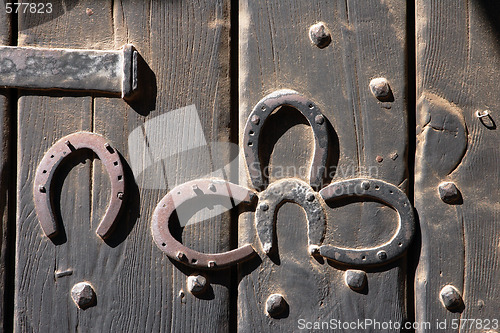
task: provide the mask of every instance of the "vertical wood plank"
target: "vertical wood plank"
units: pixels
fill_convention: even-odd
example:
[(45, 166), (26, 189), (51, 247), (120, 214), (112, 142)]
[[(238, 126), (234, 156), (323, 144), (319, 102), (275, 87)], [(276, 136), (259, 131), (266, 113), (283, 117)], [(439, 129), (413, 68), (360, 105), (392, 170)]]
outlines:
[[(100, 271), (100, 265), (93, 261), (95, 253), (107, 246), (95, 234), (95, 226), (90, 223), (92, 215), (91, 196), (91, 173), (94, 156), (88, 152), (82, 151), (61, 168), (57, 181), (62, 193), (54, 198), (65, 230), (54, 242), (43, 234), (34, 210), (33, 197), (33, 179), (39, 162), (47, 149), (62, 136), (81, 130), (92, 131), (92, 95), (81, 93), (25, 91), (21, 93), (18, 104), (18, 184), (15, 305), (15, 332), (40, 331), (56, 331), (67, 332), (77, 330), (85, 317), (92, 316), (97, 327), (102, 327), (114, 315), (111, 309), (90, 308), (84, 312), (78, 309), (71, 299), (70, 292), (73, 285), (82, 281), (94, 283), (94, 276), (105, 278)], [(100, 41), (99, 36), (109, 35), (112, 27), (104, 24), (98, 19), (101, 15), (107, 23), (111, 10), (110, 3), (99, 1), (82, 1), (75, 5), (56, 3), (52, 14), (19, 14), (18, 41), (20, 46), (83, 48), (93, 48), (90, 38)], [(109, 298), (100, 293), (99, 285), (96, 289), (98, 304)], [(90, 7), (95, 9), (95, 15), (89, 16), (86, 10)], [(59, 277), (55, 274), (65, 272)]]
[[(8, 330), (12, 319), (7, 317), (12, 315), (12, 311), (8, 307), (12, 307), (9, 286), (9, 279), (12, 280), (10, 269), (10, 263), (13, 262), (12, 257), (14, 254), (12, 240), (10, 236), (15, 225), (8, 219), (11, 213), (10, 209), (12, 206), (12, 174), (14, 166), (13, 159), (11, 155), (11, 130), (10, 126), (11, 122), (10, 107), (12, 102), (9, 101), (10, 90), (4, 89), (0, 89), (0, 174), (0, 267), (0, 331)], [(11, 41), (11, 16), (3, 10), (0, 13), (0, 45), (10, 45)], [(0, 0), (0, 8), (5, 8), (5, 0)]]
[[(125, 315), (127, 322), (113, 326), (117, 331), (128, 331), (140, 326), (144, 331), (173, 332), (223, 332), (229, 330), (230, 310), (229, 302), (230, 272), (226, 270), (217, 272), (204, 273), (210, 284), (208, 291), (197, 297), (190, 293), (186, 285), (188, 276), (193, 273), (203, 273), (173, 262), (153, 243), (150, 230), (151, 216), (158, 202), (172, 188), (186, 181), (209, 176), (212, 172), (215, 177), (228, 176), (217, 170), (230, 162), (231, 156), (226, 149), (230, 143), (229, 80), (229, 0), (196, 2), (156, 1), (147, 2), (113, 1), (113, 41), (105, 47), (117, 48), (126, 43), (133, 43), (149, 68), (141, 67), (139, 83), (142, 87), (137, 100), (129, 103), (116, 99), (97, 97), (94, 103), (94, 117), (95, 131), (104, 135), (114, 142), (130, 165), (129, 180), (138, 182), (129, 194), (128, 217), (120, 221), (127, 231), (117, 241), (117, 246), (109, 247), (100, 252), (95, 260), (106, 262), (105, 270), (109, 272), (108, 279), (100, 278), (104, 292), (112, 295), (105, 306)], [(230, 250), (230, 214), (227, 212), (201, 221), (199, 214), (194, 216), (182, 231), (182, 243), (201, 252), (214, 253)], [(106, 209), (107, 177), (98, 167), (93, 169), (93, 201), (95, 222)], [(149, 165), (138, 161), (153, 161)], [(225, 144), (223, 151), (218, 144)], [(169, 155), (173, 150), (178, 152), (174, 155)]]
[[(406, 5), (398, 1), (307, 1), (242, 1), (240, 5), (240, 88), (240, 133), (242, 133), (249, 114), (255, 104), (268, 93), (283, 88), (294, 89), (316, 102), (334, 129), (331, 134), (331, 163), (328, 169), (334, 181), (362, 176), (382, 179), (406, 190), (408, 142), (407, 128), (406, 37)], [(331, 319), (348, 322), (366, 318), (402, 324), (408, 319), (406, 300), (407, 293), (405, 259), (368, 271), (368, 291), (360, 294), (351, 290), (344, 283), (345, 268), (314, 258), (307, 253), (307, 227), (303, 211), (294, 204), (285, 204), (279, 210), (276, 229), (279, 253), (268, 257), (260, 250), (260, 260), (241, 265), (238, 300), (238, 327), (241, 332), (264, 331), (295, 331), (304, 323), (327, 322)], [(329, 203), (327, 234), (324, 243), (352, 248), (373, 247), (388, 241), (395, 230), (397, 218), (392, 210), (376, 202), (347, 202)], [(293, 171), (309, 163), (313, 145), (311, 131), (299, 114), (286, 107), (277, 111), (263, 140), (268, 147), (271, 181), (285, 177), (304, 178), (305, 174)], [(310, 43), (308, 36), (309, 27), (320, 20), (332, 31), (331, 45), (321, 50)], [(283, 294), (289, 305), (289, 312), (274, 320), (265, 314), (266, 298), (273, 293)], [(378, 77), (386, 77), (390, 83), (394, 97), (391, 102), (380, 102), (370, 93), (369, 81)], [(252, 242), (258, 246), (251, 213), (240, 218), (240, 243)], [(247, 185), (249, 177), (242, 171), (240, 181)], [(240, 166), (245, 170), (245, 163), (241, 161)]]
[[(499, 299), (498, 278), (500, 269), (498, 263), (500, 252), (498, 237), (500, 232), (499, 207), (499, 154), (498, 150), (499, 134), (496, 127), (499, 120), (497, 113), (499, 102), (497, 97), (500, 59), (499, 29), (498, 18), (500, 7), (495, 1), (458, 1), (452, 6), (446, 1), (417, 0), (417, 147), (415, 171), (415, 205), (419, 214), (422, 233), (422, 247), (416, 282), (416, 314), (419, 321), (451, 320), (473, 318), (484, 320), (498, 318)], [(447, 310), (440, 302), (440, 290), (446, 285), (453, 285), (462, 295), (465, 306), (452, 311)], [(461, 199), (453, 205), (443, 202), (438, 192), (439, 183), (447, 181), (454, 183), (461, 193)], [(461, 325), (459, 329), (448, 331), (472, 332), (485, 327)], [(480, 119), (475, 116), (475, 111), (491, 110), (491, 116)]]

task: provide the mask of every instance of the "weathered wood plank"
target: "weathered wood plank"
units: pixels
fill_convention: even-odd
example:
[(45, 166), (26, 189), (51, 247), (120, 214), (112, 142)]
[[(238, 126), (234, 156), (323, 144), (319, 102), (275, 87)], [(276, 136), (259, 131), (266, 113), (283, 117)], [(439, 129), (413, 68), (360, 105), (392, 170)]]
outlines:
[[(9, 207), (12, 207), (12, 173), (14, 169), (13, 157), (10, 156), (11, 150), (11, 116), (9, 110), (12, 104), (9, 100), (10, 91), (6, 89), (0, 89), (0, 177), (0, 280), (0, 331), (6, 331), (10, 328), (11, 322), (12, 310), (11, 292), (9, 283), (12, 279), (10, 267), (14, 253), (12, 249), (14, 245), (11, 236), (13, 233), (14, 223), (9, 220), (10, 211)], [(11, 16), (2, 10), (0, 13), (0, 45), (10, 45), (11, 41)], [(5, 8), (5, 0), (0, 0), (0, 8)]]
[[(131, 217), (122, 221), (130, 233), (122, 244), (98, 254), (106, 263), (106, 269), (111, 271), (121, 266), (121, 273), (115, 275), (113, 287), (101, 276), (101, 282), (119, 294), (122, 301), (117, 304), (110, 297), (104, 305), (122, 314), (127, 320), (116, 327), (118, 331), (128, 331), (140, 326), (144, 331), (197, 332), (201, 331), (220, 332), (229, 331), (229, 314), (230, 271), (208, 273), (207, 278), (211, 284), (207, 292), (199, 296), (193, 296), (186, 288), (187, 277), (196, 271), (172, 262), (152, 241), (150, 228), (152, 213), (160, 199), (175, 186), (207, 175), (230, 162), (230, 154), (226, 149), (230, 139), (229, 86), (229, 1), (221, 0), (200, 3), (159, 1), (147, 3), (115, 1), (113, 5), (113, 22), (115, 30), (110, 48), (119, 47), (125, 43), (133, 43), (150, 68), (139, 84), (146, 84), (137, 101), (128, 104), (120, 100), (100, 97), (95, 99), (94, 108), (95, 131), (104, 135), (117, 144), (135, 174), (128, 174), (132, 181), (135, 175), (137, 186), (131, 194)], [(191, 222), (202, 222), (188, 225), (182, 231), (182, 243), (199, 251), (212, 253), (230, 250), (230, 214), (225, 213), (199, 221), (200, 214), (190, 218)], [(93, 173), (94, 220), (106, 209), (106, 201), (99, 199), (107, 196), (107, 176), (96, 167)], [(139, 302), (131, 301), (127, 293), (133, 294)], [(216, 145), (225, 142), (224, 151)], [(223, 173), (217, 172), (215, 176), (222, 177)], [(140, 161), (152, 161), (151, 165)], [(86, 322), (91, 325), (91, 318)]]
[[(240, 132), (242, 133), (249, 114), (255, 104), (268, 93), (283, 88), (296, 90), (316, 102), (334, 129), (331, 136), (332, 163), (328, 166), (334, 180), (363, 176), (383, 179), (406, 190), (408, 137), (407, 133), (406, 38), (406, 6), (399, 1), (338, 1), (334, 2), (320, 1), (307, 2), (291, 1), (242, 1), (240, 5)], [(238, 329), (243, 332), (274, 330), (279, 331), (297, 331), (299, 318), (309, 322), (336, 320), (351, 321), (367, 318), (401, 323), (408, 319), (406, 311), (406, 275), (404, 259), (385, 267), (370, 269), (368, 273), (368, 291), (360, 294), (351, 290), (344, 283), (345, 268), (323, 261), (318, 261), (308, 254), (306, 219), (300, 208), (286, 203), (280, 209), (276, 228), (279, 254), (265, 256), (260, 248), (261, 264), (258, 259), (251, 264), (240, 265), (240, 278), (238, 300)], [(388, 241), (396, 226), (396, 216), (392, 210), (376, 202), (356, 202), (346, 201), (329, 204), (327, 235), (324, 243), (353, 248), (372, 247)], [(313, 145), (310, 130), (300, 115), (289, 108), (281, 108), (270, 122), (268, 135), (261, 140), (267, 143), (271, 180), (296, 176), (303, 179), (308, 173), (299, 172), (304, 165), (309, 165)], [(278, 319), (267, 317), (265, 311), (266, 298), (273, 293), (282, 293), (289, 304), (289, 313)], [(322, 20), (331, 31), (332, 44), (321, 50), (309, 42), (308, 28)], [(384, 76), (390, 83), (394, 97), (393, 102), (380, 102), (370, 93), (369, 80)], [(242, 214), (239, 225), (240, 244), (251, 242), (258, 246), (252, 214)], [(248, 176), (242, 171), (240, 181), (244, 184), (248, 183)], [(245, 168), (243, 160), (240, 167)]]
[[(18, 190), (17, 223), (15, 307), (15, 332), (40, 331), (71, 331), (88, 328), (78, 326), (82, 317), (93, 316), (97, 326), (110, 327), (114, 312), (93, 307), (84, 312), (77, 309), (70, 296), (71, 287), (82, 280), (94, 283), (94, 276), (103, 276), (100, 264), (93, 261), (97, 252), (105, 246), (95, 233), (95, 226), (90, 223), (92, 215), (91, 196), (91, 175), (93, 154), (83, 152), (74, 158), (61, 169), (58, 181), (61, 194), (55, 198), (65, 232), (53, 242), (43, 234), (34, 210), (33, 197), (33, 178), (39, 162), (47, 149), (62, 136), (81, 130), (92, 131), (92, 96), (76, 93), (49, 93), (23, 92), (18, 102), (18, 169), (17, 186)], [(87, 36), (100, 40), (99, 36), (109, 34), (112, 28), (95, 19), (101, 15), (89, 16), (86, 11), (87, 7), (103, 8), (105, 19), (111, 11), (110, 5), (99, 1), (84, 1), (75, 6), (56, 9), (50, 17), (25, 14), (19, 14), (19, 45), (27, 46), (82, 48), (94, 47)], [(98, 302), (111, 298), (96, 288)], [(68, 272), (59, 278), (55, 275), (59, 272)]]
[[(498, 318), (499, 301), (498, 276), (500, 269), (498, 239), (500, 231), (499, 210), (499, 164), (500, 156), (498, 152), (499, 135), (495, 123), (499, 121), (496, 112), (500, 103), (496, 95), (500, 70), (498, 15), (500, 8), (496, 1), (458, 1), (452, 6), (446, 1), (418, 0), (417, 5), (417, 139), (415, 197), (415, 205), (418, 210), (422, 232), (422, 247), (416, 282), (416, 308), (417, 320), (424, 321), (463, 319), (489, 319)], [(450, 312), (441, 304), (439, 292), (446, 285), (453, 285), (463, 296), (465, 308)], [(460, 189), (462, 199), (456, 205), (450, 205), (440, 200), (438, 185), (443, 181), (452, 182)], [(491, 110), (491, 117), (477, 119), (475, 111)], [(461, 326), (459, 330), (447, 330), (465, 332), (488, 328)]]
[[(16, 295), (16, 331), (45, 330), (123, 331), (227, 331), (229, 327), (229, 272), (209, 273), (208, 280), (212, 283), (206, 294), (195, 297), (186, 290), (186, 277), (194, 271), (172, 263), (153, 243), (150, 233), (150, 217), (158, 201), (175, 185), (206, 174), (228, 163), (231, 157), (227, 150), (207, 152), (208, 146), (197, 147), (191, 136), (201, 135), (206, 142), (228, 142), (230, 138), (229, 103), (229, 15), (229, 1), (217, 1), (204, 4), (202, 9), (187, 2), (154, 2), (148, 3), (84, 1), (56, 13), (52, 21), (34, 22), (29, 18), (20, 21), (20, 40), (26, 45), (93, 48), (102, 49), (117, 48), (127, 42), (135, 45), (150, 67), (139, 83), (147, 85), (139, 100), (128, 104), (119, 99), (84, 96), (72, 98), (60, 97), (22, 96), (20, 104), (20, 157), (18, 229), (18, 255)], [(99, 161), (93, 160), (72, 169), (64, 181), (61, 198), (61, 215), (65, 225), (67, 240), (56, 246), (42, 235), (33, 210), (31, 176), (43, 153), (57, 137), (79, 129), (91, 130), (106, 136), (130, 163), (127, 173), (129, 180), (127, 209), (111, 239), (103, 242), (95, 235), (94, 228), (102, 216), (109, 198), (109, 181)], [(182, 235), (185, 244), (199, 251), (218, 252), (230, 249), (230, 213), (224, 213), (199, 223), (186, 226)], [(90, 282), (97, 292), (97, 305), (84, 311), (78, 310), (72, 303), (69, 292), (73, 284), (84, 280)], [(137, 187), (130, 167), (143, 159), (153, 158), (156, 162), (147, 170), (139, 169)], [(176, 133), (177, 141), (167, 141), (167, 145), (178, 145), (178, 155), (170, 156), (161, 153), (166, 139), (172, 139), (172, 133)], [(180, 120), (163, 127), (166, 117), (175, 109), (190, 105), (175, 116)], [(54, 280), (54, 271), (71, 269), (73, 274)], [(193, 122), (199, 121), (201, 133), (193, 133)], [(150, 134), (142, 143), (134, 133)], [(184, 151), (195, 146), (198, 150)], [(190, 118), (185, 115), (192, 110)]]

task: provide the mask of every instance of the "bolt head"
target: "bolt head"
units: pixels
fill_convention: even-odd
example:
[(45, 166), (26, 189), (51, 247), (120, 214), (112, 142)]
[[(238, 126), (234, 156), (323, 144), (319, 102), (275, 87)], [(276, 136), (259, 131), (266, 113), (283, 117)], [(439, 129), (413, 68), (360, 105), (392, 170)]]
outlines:
[(309, 30), (309, 37), (312, 43), (321, 49), (327, 47), (331, 42), (331, 34), (329, 30), (323, 22), (318, 22), (310, 27)]
[(369, 85), (369, 86), (372, 93), (377, 99), (382, 99), (382, 100), (388, 97), (389, 97), (391, 90), (388, 82), (386, 78), (376, 78), (372, 80), (371, 81)]
[(317, 115), (315, 118), (315, 122), (320, 125), (324, 123), (324, 117), (321, 115)]
[(251, 118), (251, 122), (256, 125), (258, 125), (260, 122), (260, 117), (256, 115), (253, 115)]
[(267, 211), (269, 209), (269, 205), (267, 203), (263, 203), (259, 205), (259, 208), (263, 211)]
[(286, 309), (287, 308), (287, 304), (284, 298), (281, 294), (271, 294), (268, 298), (266, 302), (266, 311), (270, 317), (276, 317), (283, 313)]
[(193, 274), (188, 277), (187, 282), (187, 286), (189, 291), (193, 294), (199, 294), (203, 293), (206, 289), (207, 285), (207, 279), (202, 275), (197, 274)]
[(308, 193), (306, 196), (306, 200), (310, 202), (314, 201), (315, 199), (315, 197), (313, 193)]
[(345, 283), (353, 290), (358, 291), (362, 291), (365, 287), (367, 281), (367, 277), (365, 272), (361, 270), (347, 270), (345, 273)]
[(387, 259), (387, 253), (384, 251), (380, 251), (377, 253), (377, 257), (381, 260), (383, 260)]
[(454, 286), (450, 285), (445, 285), (440, 292), (440, 296), (442, 304), (449, 310), (451, 311), (456, 310), (462, 307), (463, 307), (463, 300), (460, 294), (456, 288)]
[(461, 201), (461, 197), (460, 192), (456, 186), (453, 182), (444, 182), (439, 185), (438, 190), (441, 200), (446, 203), (451, 204), (459, 203)]
[(85, 309), (92, 306), (96, 304), (96, 296), (94, 291), (92, 287), (89, 283), (85, 282), (81, 282), (74, 285), (71, 291), (71, 296), (76, 305), (81, 309)]

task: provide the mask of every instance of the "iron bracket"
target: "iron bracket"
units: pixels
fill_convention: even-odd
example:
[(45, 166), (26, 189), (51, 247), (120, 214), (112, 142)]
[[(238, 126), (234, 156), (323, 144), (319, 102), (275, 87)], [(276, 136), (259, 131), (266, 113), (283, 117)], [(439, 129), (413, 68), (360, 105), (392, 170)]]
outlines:
[(34, 188), (33, 190), (36, 213), (40, 222), (43, 232), (50, 238), (58, 234), (58, 228), (52, 206), (53, 195), (52, 186), (53, 180), (58, 170), (59, 165), (74, 152), (80, 149), (89, 149), (95, 152), (105, 167), (109, 175), (111, 182), (111, 199), (105, 214), (96, 231), (99, 236), (104, 239), (108, 237), (114, 226), (116, 220), (122, 207), (125, 190), (123, 166), (118, 152), (109, 144), (105, 138), (98, 134), (87, 132), (77, 132), (64, 137), (57, 141), (46, 153), (38, 166), (34, 180)]
[(138, 53), (131, 44), (127, 44), (122, 49), (110, 51), (65, 49), (0, 46), (0, 87), (5, 88), (49, 89), (72, 90), (84, 90), (120, 94), (122, 98), (129, 98), (137, 88), (137, 63)]

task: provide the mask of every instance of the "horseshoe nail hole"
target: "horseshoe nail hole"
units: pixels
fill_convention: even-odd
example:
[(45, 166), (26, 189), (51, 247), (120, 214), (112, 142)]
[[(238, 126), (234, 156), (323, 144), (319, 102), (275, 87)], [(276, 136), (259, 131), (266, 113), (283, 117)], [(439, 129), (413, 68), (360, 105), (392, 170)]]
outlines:
[(263, 105), (261, 108), (262, 111), (266, 111), (266, 106)]
[(44, 175), (46, 172), (47, 174), (47, 170), (43, 170)]
[(375, 190), (379, 190), (380, 188), (377, 184), (375, 187)]
[(196, 264), (197, 263), (197, 259), (194, 259), (194, 257), (191, 261), (191, 263)]
[(398, 246), (402, 247), (400, 246), (404, 245), (400, 242), (398, 244)]
[(253, 142), (248, 142), (248, 146), (253, 146)]
[(406, 206), (407, 206), (407, 205), (406, 201), (403, 205)]
[(393, 194), (393, 191), (391, 190), (388, 191), (390, 192), (388, 193)]
[(362, 260), (366, 260), (366, 256), (362, 256)]
[(120, 175), (117, 177), (119, 182), (120, 181), (121, 181), (123, 177), (124, 176)]
[(113, 163), (116, 167), (118, 165), (118, 161), (114, 161)]
[(164, 205), (161, 207), (165, 208), (166, 206), (166, 204), (162, 204)]
[(254, 131), (249, 131), (249, 135), (252, 136), (254, 136), (255, 132), (254, 134)]
[(162, 243), (162, 246), (166, 246), (166, 243)]
[(179, 195), (182, 193), (179, 191), (176, 193)]
[(312, 109), (314, 108), (314, 105), (313, 104), (309, 104), (309, 108)]
[(51, 155), (50, 158), (54, 158), (54, 155)]

